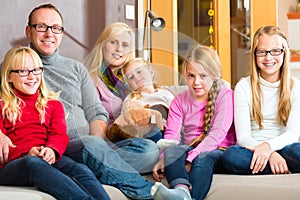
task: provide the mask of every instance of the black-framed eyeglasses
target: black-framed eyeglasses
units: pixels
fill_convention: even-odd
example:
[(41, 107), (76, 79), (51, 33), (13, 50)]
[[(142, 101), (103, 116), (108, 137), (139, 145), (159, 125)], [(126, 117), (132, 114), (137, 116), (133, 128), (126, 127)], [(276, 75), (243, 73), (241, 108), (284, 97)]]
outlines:
[(43, 67), (38, 67), (36, 68), (35, 68), (31, 70), (26, 69), (10, 70), (10, 73), (18, 73), (19, 76), (23, 77), (30, 76), (28, 75), (32, 72), (34, 75), (38, 75), (42, 73), (44, 69)]
[(273, 49), (266, 51), (268, 50), (257, 50), (255, 51), (255, 55), (259, 57), (263, 57), (267, 55), (269, 52), (270, 54), (270, 55), (274, 56), (278, 56), (282, 54), (284, 50), (285, 49), (276, 48), (278, 49)]
[(60, 34), (64, 31), (64, 27), (58, 25), (48, 26), (44, 24), (29, 24), (29, 26), (35, 28), (36, 31), (39, 32), (48, 32), (46, 31), (50, 28), (53, 33), (56, 34)]

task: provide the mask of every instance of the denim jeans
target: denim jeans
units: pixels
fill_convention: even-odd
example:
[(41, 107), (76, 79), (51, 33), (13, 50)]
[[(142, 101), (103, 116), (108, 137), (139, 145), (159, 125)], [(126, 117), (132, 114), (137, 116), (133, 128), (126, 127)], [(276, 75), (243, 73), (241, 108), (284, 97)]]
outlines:
[(193, 160), (190, 173), (187, 173), (185, 165), (187, 154), (193, 147), (191, 147), (184, 145), (178, 146), (173, 146), (166, 149), (164, 154), (165, 164), (165, 171), (166, 177), (171, 188), (173, 188), (178, 184), (184, 184), (191, 187), (191, 196), (193, 199), (200, 200), (204, 199), (209, 191), (214, 173), (220, 173), (224, 172), (222, 161), (222, 156), (225, 151), (219, 150), (215, 150), (211, 152), (205, 152), (200, 154)]
[(162, 130), (161, 130), (157, 127), (155, 127), (155, 128), (146, 134), (145, 138), (149, 139), (150, 140), (151, 140), (156, 143), (158, 140), (163, 139), (163, 134)]
[(138, 138), (129, 138), (131, 139), (127, 139), (119, 141), (115, 143), (111, 143), (109, 140), (108, 143), (112, 149), (113, 149), (119, 154), (120, 158), (127, 162), (130, 165), (137, 171), (140, 173), (145, 173), (152, 172), (154, 166), (157, 162), (159, 158), (159, 150), (156, 144), (152, 141), (148, 139)]
[[(225, 151), (223, 158), (223, 163), (226, 170), (230, 173), (242, 175), (252, 175), (252, 171), (250, 168), (250, 164), (252, 159), (253, 153), (253, 152), (240, 146), (236, 145), (232, 146)], [(300, 171), (300, 143), (297, 142), (286, 146), (280, 150), (277, 151), (285, 160), (287, 164), (288, 168), (291, 173), (299, 173)], [(258, 173), (259, 174), (273, 174), (268, 163), (264, 170)]]
[(95, 175), (85, 164), (79, 163), (66, 156), (62, 156), (64, 158), (54, 164), (53, 166), (68, 176), (76, 183), (87, 193), (97, 199), (105, 200), (109, 200), (110, 198), (106, 192), (104, 188)]
[(74, 161), (68, 157), (64, 156), (52, 166), (42, 159), (35, 156), (28, 156), (11, 161), (0, 170), (0, 181), (1, 185), (24, 186), (35, 186), (42, 191), (50, 194), (58, 199), (65, 200), (77, 200), (86, 199), (84, 200), (103, 199), (107, 200), (110, 199), (102, 186), (91, 171), (85, 166)]
[[(111, 148), (105, 141), (96, 136), (83, 136), (83, 137), (71, 140), (67, 149), (66, 154), (75, 160), (83, 163), (87, 165), (94, 173), (98, 179), (101, 183), (113, 186), (119, 189), (128, 197), (132, 199), (153, 199), (151, 193), (151, 188), (153, 185), (153, 183), (145, 179), (130, 165), (121, 158), (119, 153)], [(132, 149), (129, 145), (127, 148), (131, 150), (129, 152), (129, 156), (132, 151), (132, 156), (136, 156), (140, 153), (143, 155), (147, 153), (141, 151), (142, 148), (143, 143), (141, 143), (141, 149), (137, 146), (132, 146)], [(136, 164), (143, 164), (136, 158), (128, 158), (129, 159), (136, 160)], [(140, 151), (135, 153), (134, 150), (135, 149)], [(135, 140), (127, 140), (133, 142), (137, 140)]]

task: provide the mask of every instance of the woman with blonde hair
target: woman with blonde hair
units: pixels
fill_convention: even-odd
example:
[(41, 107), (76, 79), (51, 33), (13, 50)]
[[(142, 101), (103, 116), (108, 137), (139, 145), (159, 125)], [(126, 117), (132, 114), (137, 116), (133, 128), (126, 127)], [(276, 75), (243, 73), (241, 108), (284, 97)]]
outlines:
[[(126, 24), (121, 22), (117, 22), (109, 25), (105, 28), (99, 37), (93, 49), (86, 59), (85, 64), (95, 84), (101, 101), (107, 112), (109, 113), (108, 128), (110, 128), (114, 122), (121, 113), (123, 101), (129, 92), (129, 88), (123, 79), (120, 68), (124, 65), (126, 61), (134, 57), (135, 53), (134, 51), (135, 35), (131, 28)], [(159, 151), (154, 142), (147, 139), (139, 138), (131, 138), (115, 142), (112, 144), (117, 146), (116, 150), (123, 159), (141, 173), (145, 173), (151, 171), (158, 158)]]
[(300, 172), (300, 145), (299, 141), (300, 131), (300, 120), (299, 116), (300, 104), (300, 82), (296, 79), (292, 77), (290, 70), (290, 53), (287, 38), (280, 28), (275, 26), (263, 26), (257, 30), (253, 38), (252, 51), (252, 60), (251, 75), (240, 80), (235, 87), (234, 96), (235, 100), (234, 105), (235, 123), (237, 138), (237, 145), (226, 150), (223, 159), (224, 165), (230, 173), (250, 175), (248, 174), (284, 174)]

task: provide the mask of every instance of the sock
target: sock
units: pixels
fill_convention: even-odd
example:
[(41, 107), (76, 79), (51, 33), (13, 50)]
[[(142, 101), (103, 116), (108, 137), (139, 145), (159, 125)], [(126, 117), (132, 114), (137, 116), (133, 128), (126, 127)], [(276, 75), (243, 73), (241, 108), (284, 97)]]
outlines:
[(156, 143), (161, 153), (163, 151), (168, 147), (178, 145), (179, 142), (177, 140), (169, 139), (161, 139), (156, 142), (158, 143)]
[(154, 199), (155, 200), (192, 200), (188, 189), (184, 186), (178, 186), (174, 189), (169, 189), (161, 183), (157, 181), (151, 189), (151, 193)]

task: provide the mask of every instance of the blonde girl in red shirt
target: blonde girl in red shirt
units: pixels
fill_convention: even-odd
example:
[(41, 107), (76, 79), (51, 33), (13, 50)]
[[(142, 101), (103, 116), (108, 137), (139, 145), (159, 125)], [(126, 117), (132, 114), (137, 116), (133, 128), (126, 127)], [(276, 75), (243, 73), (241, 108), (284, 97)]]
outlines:
[(86, 167), (63, 155), (68, 144), (69, 138), (66, 131), (66, 124), (64, 110), (62, 103), (58, 99), (58, 95), (47, 90), (43, 76), (43, 66), (39, 57), (36, 52), (28, 47), (17, 47), (8, 51), (4, 59), (1, 69), (1, 95), (0, 106), (1, 110), (0, 121), (0, 151), (4, 154), (4, 159), (0, 161), (0, 185), (25, 186), (35, 186), (40, 190), (50, 194), (58, 199), (109, 199), (109, 198), (102, 186), (91, 171)]

